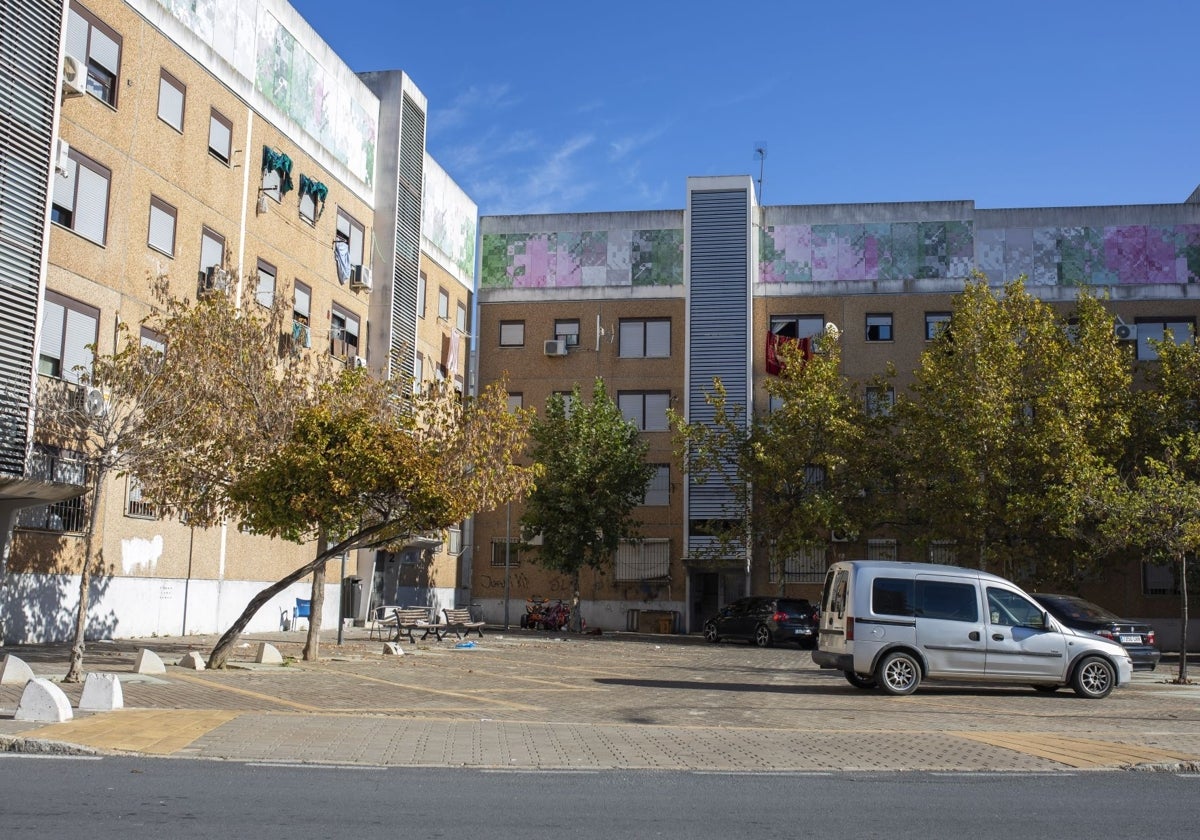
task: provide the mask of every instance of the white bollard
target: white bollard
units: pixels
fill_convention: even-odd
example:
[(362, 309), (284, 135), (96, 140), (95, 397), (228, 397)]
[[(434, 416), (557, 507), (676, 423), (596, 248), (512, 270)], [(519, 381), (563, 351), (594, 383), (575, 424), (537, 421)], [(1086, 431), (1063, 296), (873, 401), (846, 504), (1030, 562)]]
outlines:
[(89, 673), (85, 680), (81, 699), (78, 707), (80, 711), (107, 711), (123, 708), (123, 691), (118, 676), (111, 673)]
[(386, 642), (382, 651), (383, 655), (405, 655), (405, 651), (398, 643), (392, 642)]
[(13, 655), (9, 654), (0, 663), (0, 685), (8, 684), (15, 685), (24, 685), (34, 678), (34, 674), (24, 661)]
[(272, 664), (279, 665), (283, 664), (283, 658), (277, 648), (270, 644), (265, 642), (261, 642), (258, 647), (255, 662), (262, 664)]
[(72, 719), (73, 715), (69, 701), (62, 689), (49, 680), (42, 678), (35, 678), (26, 683), (14, 717), (14, 720), (64, 722)]
[(199, 652), (194, 651), (190, 651), (182, 657), (178, 663), (180, 667), (188, 668), (194, 670), (204, 670), (206, 666), (203, 658)]
[(166, 672), (166, 668), (160, 657), (155, 653), (148, 649), (140, 649), (135, 663), (134, 672), (142, 674), (162, 674)]

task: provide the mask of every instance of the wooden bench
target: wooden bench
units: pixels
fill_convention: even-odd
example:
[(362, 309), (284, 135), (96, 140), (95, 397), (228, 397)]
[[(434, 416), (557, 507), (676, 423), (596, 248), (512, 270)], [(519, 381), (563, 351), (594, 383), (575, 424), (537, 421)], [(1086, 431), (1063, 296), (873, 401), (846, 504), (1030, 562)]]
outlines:
[(469, 636), (471, 632), (475, 632), (482, 638), (483, 621), (473, 621), (469, 610), (465, 608), (443, 608), (446, 619), (446, 629), (455, 633), (456, 637), (460, 638), (464, 635)]
[(394, 610), (396, 631), (393, 640), (397, 642), (404, 638), (414, 643), (418, 640), (413, 635), (415, 631), (422, 631), (421, 640), (425, 639), (432, 633), (439, 642), (442, 638), (442, 634), (448, 627), (444, 624), (437, 623), (431, 620), (431, 613), (429, 609), (424, 607), (401, 607)]
[(383, 641), (385, 630), (389, 636), (398, 623), (395, 611), (401, 607), (393, 605), (381, 605), (372, 611), (368, 636), (369, 640), (376, 637)]

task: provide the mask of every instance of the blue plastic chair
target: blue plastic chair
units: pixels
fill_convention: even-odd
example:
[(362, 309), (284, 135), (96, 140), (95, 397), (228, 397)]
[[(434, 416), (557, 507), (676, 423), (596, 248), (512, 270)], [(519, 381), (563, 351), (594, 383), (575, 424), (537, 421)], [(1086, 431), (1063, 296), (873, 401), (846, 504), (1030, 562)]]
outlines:
[(295, 601), (295, 606), (293, 610), (293, 616), (292, 625), (293, 629), (297, 629), (297, 619), (302, 618), (311, 619), (311, 600), (297, 598)]

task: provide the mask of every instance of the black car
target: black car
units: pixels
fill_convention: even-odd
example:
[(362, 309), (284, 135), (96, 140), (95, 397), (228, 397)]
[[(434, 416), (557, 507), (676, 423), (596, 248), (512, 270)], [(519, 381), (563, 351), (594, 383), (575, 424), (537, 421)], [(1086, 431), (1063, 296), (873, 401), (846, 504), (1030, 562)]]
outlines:
[(703, 632), (706, 640), (715, 643), (724, 639), (737, 639), (751, 642), (761, 647), (769, 647), (778, 642), (794, 641), (804, 648), (812, 648), (815, 644), (819, 620), (818, 608), (805, 599), (758, 596), (739, 598), (725, 607), (716, 615), (704, 623)]
[(1155, 632), (1150, 625), (1121, 618), (1110, 611), (1091, 602), (1075, 596), (1052, 594), (1036, 593), (1032, 596), (1054, 617), (1065, 626), (1094, 633), (1122, 644), (1129, 653), (1135, 670), (1154, 670), (1162, 654), (1156, 644)]

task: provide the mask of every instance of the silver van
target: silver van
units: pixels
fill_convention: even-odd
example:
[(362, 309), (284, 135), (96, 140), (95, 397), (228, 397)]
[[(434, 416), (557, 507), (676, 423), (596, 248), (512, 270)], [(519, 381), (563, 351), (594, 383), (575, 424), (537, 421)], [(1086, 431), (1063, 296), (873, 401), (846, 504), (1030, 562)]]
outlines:
[(1047, 613), (1036, 601), (1008, 580), (982, 571), (942, 565), (885, 561), (842, 561), (830, 565), (823, 588), (817, 648), (812, 657), (820, 667), (841, 670), (852, 685), (865, 689), (878, 688), (891, 695), (911, 695), (924, 679), (1028, 684), (1041, 691), (1053, 691), (1069, 684), (1080, 697), (1098, 699), (1131, 680), (1132, 663), (1123, 646), (1089, 632), (1067, 628)]

